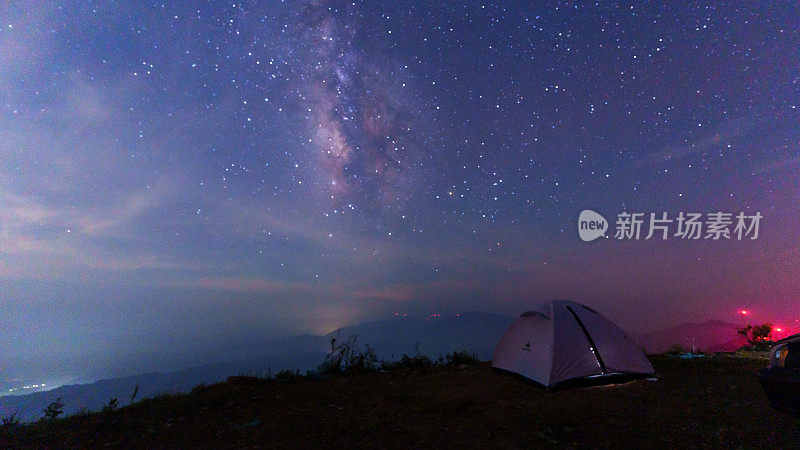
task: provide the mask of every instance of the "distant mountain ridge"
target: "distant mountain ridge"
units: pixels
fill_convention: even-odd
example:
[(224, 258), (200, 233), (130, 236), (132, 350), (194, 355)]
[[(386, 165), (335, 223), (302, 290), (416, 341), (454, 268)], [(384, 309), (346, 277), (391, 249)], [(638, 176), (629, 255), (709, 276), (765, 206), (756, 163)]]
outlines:
[(417, 351), (421, 354), (434, 358), (455, 351), (465, 351), (475, 354), (480, 360), (489, 360), (499, 339), (513, 321), (513, 317), (498, 314), (469, 312), (455, 316), (449, 316), (426, 318), (397, 317), (364, 323), (339, 329), (326, 335), (329, 344), (330, 338), (344, 339), (355, 335), (357, 346), (362, 347), (369, 344), (379, 357), (386, 360), (399, 359), (403, 354), (414, 355)]
[[(34, 420), (42, 416), (42, 410), (59, 396), (65, 402), (65, 414), (73, 414), (83, 409), (98, 410), (112, 398), (117, 398), (122, 406), (126, 404), (135, 387), (140, 386), (136, 400), (165, 393), (185, 392), (200, 384), (209, 384), (225, 380), (228, 376), (246, 374), (262, 376), (285, 369), (305, 371), (315, 369), (330, 351), (332, 338), (341, 343), (353, 337), (356, 347), (363, 351), (368, 344), (380, 359), (391, 361), (399, 359), (403, 354), (412, 355), (421, 354), (433, 358), (456, 351), (467, 351), (482, 360), (490, 360), (495, 347), (503, 333), (513, 321), (514, 317), (491, 313), (470, 312), (454, 316), (420, 318), (397, 316), (341, 328), (325, 335), (300, 335), (274, 342), (253, 341), (254, 346), (263, 348), (263, 357), (246, 361), (205, 365), (166, 373), (153, 373), (102, 380), (89, 384), (62, 386), (53, 390), (22, 395), (0, 397), (0, 416), (6, 417), (15, 412), (24, 421)], [(647, 353), (662, 353), (677, 345), (689, 350), (694, 349), (707, 352), (734, 351), (747, 343), (745, 338), (737, 333), (738, 326), (718, 320), (711, 320), (700, 323), (687, 323), (647, 333), (633, 335)]]
[(0, 417), (6, 417), (15, 412), (22, 421), (34, 420), (42, 416), (42, 410), (51, 402), (60, 397), (64, 403), (64, 414), (75, 414), (83, 409), (98, 410), (108, 403), (111, 398), (117, 398), (120, 405), (126, 405), (135, 388), (139, 387), (137, 400), (166, 393), (185, 392), (200, 384), (210, 384), (225, 380), (228, 376), (244, 374), (263, 376), (287, 369), (304, 371), (316, 368), (330, 351), (332, 338), (342, 343), (354, 336), (356, 346), (363, 351), (368, 344), (381, 360), (398, 360), (403, 354), (414, 355), (418, 353), (434, 358), (456, 351), (466, 351), (483, 360), (490, 360), (496, 344), (514, 318), (498, 314), (470, 312), (456, 316), (423, 318), (393, 317), (341, 328), (325, 335), (301, 335), (274, 342), (265, 343), (254, 340), (254, 345), (265, 348), (263, 357), (248, 361), (214, 364), (163, 373), (152, 373), (107, 379), (88, 384), (62, 386), (48, 391), (0, 397)]
[(638, 343), (644, 348), (647, 353), (662, 353), (678, 345), (687, 350), (693, 350), (708, 352), (715, 352), (734, 351), (747, 344), (745, 337), (737, 333), (739, 326), (727, 322), (716, 320), (709, 320), (701, 323), (687, 323), (647, 333), (639, 334), (635, 336)]
[(186, 392), (201, 384), (210, 384), (225, 380), (228, 376), (242, 374), (265, 376), (269, 370), (274, 374), (277, 368), (288, 368), (309, 369), (315, 367), (318, 361), (326, 355), (321, 353), (300, 355), (296, 358), (289, 359), (277, 357), (267, 358), (262, 360), (205, 365), (171, 372), (158, 372), (100, 380), (89, 384), (66, 385), (50, 390), (21, 395), (12, 395), (0, 397), (0, 416), (6, 417), (13, 413), (24, 422), (42, 417), (42, 411), (50, 403), (61, 397), (64, 404), (64, 414), (69, 415), (85, 409), (95, 411), (107, 404), (111, 398), (117, 398), (120, 406), (127, 405), (134, 390), (138, 387), (136, 400), (163, 394)]

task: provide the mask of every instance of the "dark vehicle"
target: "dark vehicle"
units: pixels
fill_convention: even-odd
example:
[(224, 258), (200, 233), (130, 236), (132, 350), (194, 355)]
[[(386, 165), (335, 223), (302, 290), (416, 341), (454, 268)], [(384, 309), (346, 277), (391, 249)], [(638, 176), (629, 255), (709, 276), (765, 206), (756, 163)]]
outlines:
[(767, 397), (775, 408), (800, 417), (800, 334), (796, 334), (777, 342), (770, 352), (770, 364), (759, 371), (759, 377), (763, 388)]

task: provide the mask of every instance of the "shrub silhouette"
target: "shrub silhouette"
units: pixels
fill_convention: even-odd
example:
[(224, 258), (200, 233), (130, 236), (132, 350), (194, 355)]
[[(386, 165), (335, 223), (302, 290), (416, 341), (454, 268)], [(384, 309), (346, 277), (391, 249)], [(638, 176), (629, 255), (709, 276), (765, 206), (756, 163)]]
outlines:
[(0, 447), (4, 448), (4, 441), (11, 438), (16, 430), (21, 427), (20, 420), (14, 412), (9, 416), (3, 417), (0, 426)]
[(129, 404), (133, 404), (138, 393), (139, 385), (136, 385), (130, 397)]
[(406, 354), (403, 354), (400, 360), (390, 362), (384, 361), (381, 365), (381, 369), (388, 371), (402, 369), (411, 369), (430, 368), (435, 365), (431, 359), (424, 355), (420, 355), (412, 357)]
[(10, 416), (4, 417), (2, 419), (2, 425), (0, 425), (4, 428), (11, 428), (15, 427), (20, 424), (20, 420), (17, 416), (16, 411), (14, 414), (13, 412)]
[(322, 376), (339, 374), (372, 371), (379, 368), (379, 361), (373, 349), (368, 344), (364, 351), (360, 351), (356, 343), (356, 336), (351, 336), (348, 340), (341, 344), (337, 344), (336, 338), (331, 338), (331, 351), (323, 362), (317, 369), (317, 374)]
[(118, 406), (118, 402), (117, 398), (111, 398), (108, 404), (102, 407), (102, 412), (107, 413), (113, 412)]
[(774, 342), (769, 339), (772, 331), (772, 324), (768, 323), (758, 325), (748, 325), (737, 330), (737, 333), (747, 338), (749, 348), (744, 348), (742, 349), (757, 351), (765, 351), (769, 349)]
[(372, 347), (367, 344), (362, 352), (356, 344), (356, 336), (352, 336), (346, 341), (338, 345), (336, 338), (331, 339), (331, 351), (323, 362), (318, 366), (316, 371), (309, 372), (308, 376), (315, 378), (323, 378), (334, 375), (374, 371), (379, 370), (388, 371), (402, 369), (418, 369), (431, 368), (439, 366), (459, 366), (463, 364), (472, 365), (480, 362), (476, 356), (465, 351), (456, 351), (440, 357), (435, 362), (427, 356), (420, 353), (420, 342), (415, 343), (415, 357), (404, 353), (399, 360), (392, 361), (380, 360)]
[(48, 421), (55, 421), (63, 412), (64, 403), (60, 397), (54, 401), (49, 404), (46, 409), (43, 410), (44, 414), (43, 420)]
[(295, 381), (304, 377), (297, 371), (283, 370), (275, 374), (275, 380), (286, 381)]
[(455, 366), (459, 366), (463, 364), (470, 365), (478, 364), (480, 362), (476, 355), (467, 353), (466, 351), (456, 351), (442, 357), (440, 356), (439, 360), (437, 365)]
[(674, 344), (669, 350), (665, 352), (665, 354), (672, 355), (678, 355), (683, 354), (688, 352), (686, 350), (682, 345), (678, 344)]

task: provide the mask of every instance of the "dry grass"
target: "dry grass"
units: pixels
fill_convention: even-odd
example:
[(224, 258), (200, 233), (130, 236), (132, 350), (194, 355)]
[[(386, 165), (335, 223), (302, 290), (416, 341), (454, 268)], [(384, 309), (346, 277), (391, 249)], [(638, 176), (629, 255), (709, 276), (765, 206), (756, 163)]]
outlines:
[(658, 382), (642, 380), (622, 385), (547, 393), (532, 384), (490, 371), (488, 364), (357, 374), (323, 380), (275, 381), (239, 377), (224, 383), (195, 389), (191, 394), (146, 400), (110, 413), (60, 419), (54, 424), (37, 424), (14, 431), (8, 443), (15, 446), (80, 447), (104, 446), (162, 448), (187, 447), (382, 447), (393, 448), (459, 446), (463, 447), (654, 448), (677, 447), (750, 448), (791, 448), (800, 443), (800, 421), (770, 409), (754, 374), (765, 362), (749, 358), (705, 358), (689, 360), (660, 357), (652, 358), (660, 378)]

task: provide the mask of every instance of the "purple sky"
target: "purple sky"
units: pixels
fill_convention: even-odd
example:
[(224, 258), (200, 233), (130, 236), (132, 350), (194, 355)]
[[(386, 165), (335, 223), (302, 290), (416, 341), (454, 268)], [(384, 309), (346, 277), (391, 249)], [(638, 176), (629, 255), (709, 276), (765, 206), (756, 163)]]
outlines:
[[(239, 337), (317, 333), (399, 312), (453, 314), (471, 310), (516, 314), (545, 299), (564, 298), (589, 304), (631, 331), (651, 330), (688, 321), (715, 319), (742, 322), (738, 309), (752, 310), (749, 319), (800, 327), (800, 214), (800, 12), (796, 3), (690, 7), (633, 3), (611, 6), (526, 2), (419, 4), (412, 2), (310, 2), (230, 2), (14, 3), (0, 8), (0, 329), (11, 345), (0, 345), (0, 380), (13, 379), (33, 367), (111, 367), (123, 360), (146, 366), (178, 356), (190, 359)], [(762, 214), (758, 239), (684, 240), (670, 232), (668, 240), (614, 239), (615, 218), (620, 213), (724, 213)], [(609, 239), (581, 242), (576, 220), (583, 209), (596, 210), (610, 221)]]

